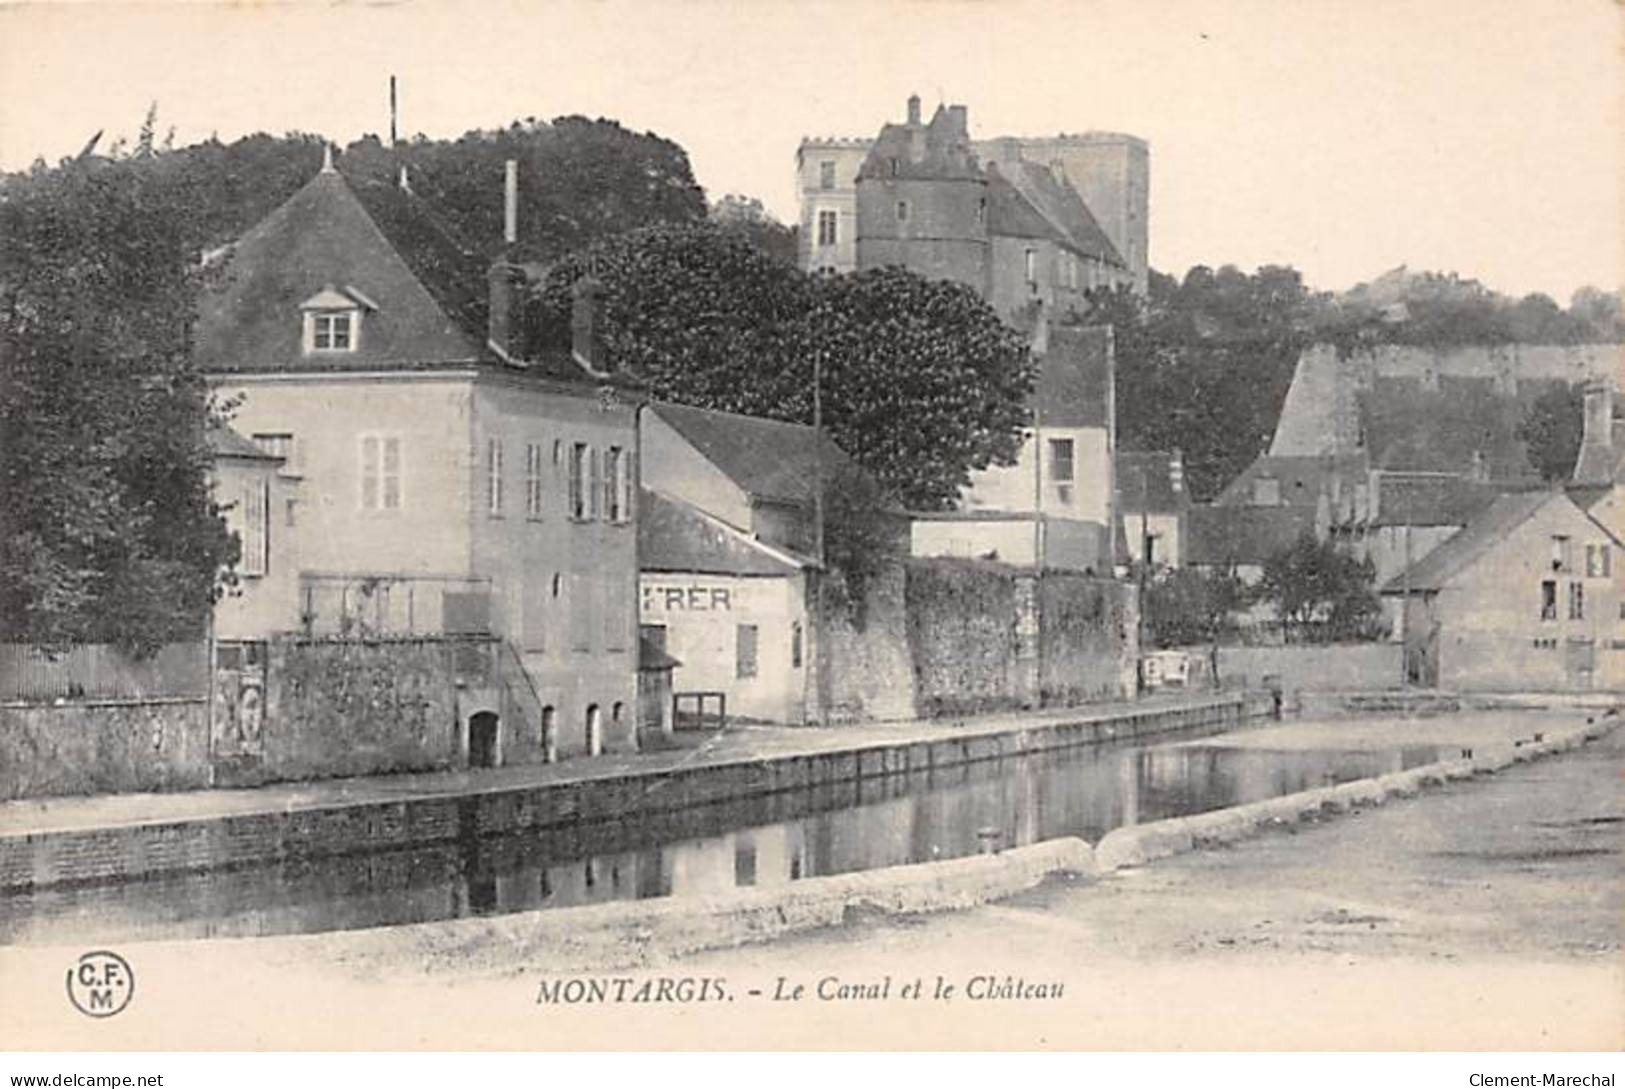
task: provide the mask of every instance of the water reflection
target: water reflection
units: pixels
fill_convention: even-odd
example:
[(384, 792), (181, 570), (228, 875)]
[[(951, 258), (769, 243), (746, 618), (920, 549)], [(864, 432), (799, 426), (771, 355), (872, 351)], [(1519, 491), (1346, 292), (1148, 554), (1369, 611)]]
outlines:
[(662, 814), (398, 851), (12, 895), (0, 902), (0, 944), (258, 935), (356, 928), (664, 896), (703, 896), (741, 887), (772, 887), (809, 877), (973, 854), (981, 829), (996, 828), (1003, 844), (1024, 844), (1067, 834), (1095, 841), (1112, 828), (1219, 808), (1418, 765), (1440, 758), (1431, 745), (1380, 751), (1278, 751), (1228, 747), (1218, 738), (1196, 743), (1089, 748), (839, 784)]

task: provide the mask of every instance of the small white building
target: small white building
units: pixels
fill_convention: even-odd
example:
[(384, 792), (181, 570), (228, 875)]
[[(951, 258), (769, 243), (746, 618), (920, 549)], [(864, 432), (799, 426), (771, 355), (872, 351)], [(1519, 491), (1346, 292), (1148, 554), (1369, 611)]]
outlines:
[(672, 685), (675, 693), (722, 693), (728, 717), (785, 723), (803, 720), (808, 680), (808, 583), (813, 561), (786, 549), (763, 542), (692, 505), (666, 495), (644, 491), (639, 513), (640, 631), (644, 643), (679, 660)]

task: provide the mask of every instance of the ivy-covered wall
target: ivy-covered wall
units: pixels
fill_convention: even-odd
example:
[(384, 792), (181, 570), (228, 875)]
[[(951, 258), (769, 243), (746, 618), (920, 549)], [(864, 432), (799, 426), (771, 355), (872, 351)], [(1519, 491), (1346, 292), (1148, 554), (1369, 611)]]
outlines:
[(865, 581), (862, 607), (854, 607), (844, 590), (829, 593), (826, 649), (828, 716), (830, 722), (907, 719), (921, 714), (917, 706), (905, 606), (905, 571), (901, 563), (882, 567)]
[(309, 779), (450, 768), (460, 762), (462, 749), (452, 644), (435, 640), (335, 641), (281, 639), (269, 646), (263, 764), (257, 777), (263, 781)]
[(1124, 698), (1132, 695), (1138, 649), (1136, 640), (1138, 600), (1134, 585), (1073, 574), (1051, 573), (1042, 578), (1041, 601), (1042, 652), (1040, 675), (1040, 704), (1047, 706)]
[(208, 706), (203, 699), (160, 699), (154, 700), (90, 701), (0, 706), (0, 800), (57, 796), (192, 789), (209, 785)]
[(906, 564), (907, 627), (919, 713), (927, 715), (968, 714), (1120, 698), (1131, 692), (1134, 672), (1136, 621), (1134, 587), (1111, 580), (1066, 573), (1045, 573), (1035, 593), (1032, 574), (994, 563), (948, 559), (915, 559)]

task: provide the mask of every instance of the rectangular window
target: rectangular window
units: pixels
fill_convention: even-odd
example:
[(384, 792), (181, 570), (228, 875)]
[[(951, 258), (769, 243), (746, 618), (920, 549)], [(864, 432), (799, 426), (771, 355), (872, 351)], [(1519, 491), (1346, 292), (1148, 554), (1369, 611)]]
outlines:
[(250, 482), (245, 486), (241, 499), (241, 527), (240, 531), (241, 551), (238, 571), (245, 576), (264, 576), (268, 569), (268, 484), (261, 480)]
[(1584, 583), (1577, 581), (1570, 581), (1568, 588), (1568, 616), (1570, 620), (1584, 620)]
[(399, 510), (403, 501), (401, 440), (399, 436), (375, 435), (361, 435), (361, 502), (364, 510)]
[(1611, 577), (1611, 549), (1607, 543), (1601, 544), (1587, 544), (1586, 549), (1586, 576), (1592, 578), (1604, 578)]
[(896, 207), (896, 217), (899, 222), (907, 221), (909, 214), (909, 207), (907, 201), (898, 201)]
[(603, 493), (603, 473), (604, 452), (594, 450), (588, 457), (589, 486), (588, 502), (589, 508), (587, 517), (593, 520), (600, 520), (604, 514)]
[(317, 350), (348, 351), (352, 346), (352, 312), (318, 313), (313, 315), (312, 345)]
[(1541, 584), (1541, 599), (1540, 620), (1545, 621), (1551, 621), (1557, 619), (1557, 584), (1555, 580), (1543, 580)]
[(1551, 540), (1552, 544), (1552, 569), (1556, 572), (1566, 572), (1572, 569), (1572, 559), (1570, 538), (1563, 536), (1553, 536)]
[(542, 444), (526, 444), (526, 517), (532, 519), (537, 519), (542, 516), (543, 508), (544, 453)]
[(820, 188), (828, 190), (835, 188), (836, 172), (836, 163), (832, 161), (821, 161), (820, 166)]
[(830, 246), (836, 244), (838, 217), (837, 212), (832, 210), (820, 210), (817, 216), (817, 241), (819, 246)]
[(1033, 249), (1026, 249), (1024, 256), (1024, 268), (1026, 281), (1031, 285), (1036, 287), (1037, 281), (1037, 251)]
[(298, 451), (293, 433), (254, 433), (251, 438), (266, 453), (283, 459), (280, 471), (286, 474), (296, 474), (300, 467), (297, 457)]
[(589, 471), (588, 464), (591, 459), (591, 449), (586, 443), (574, 443), (571, 448), (568, 470), (568, 486), (569, 508), (571, 519), (584, 520), (588, 517), (589, 501), (587, 492)]
[(736, 678), (741, 679), (753, 678), (757, 675), (758, 663), (758, 626), (751, 624), (741, 624), (737, 626), (736, 651)]
[(1072, 439), (1049, 439), (1051, 479), (1055, 481), (1070, 482), (1074, 480), (1074, 444)]
[(803, 627), (800, 621), (794, 621), (791, 628), (791, 666), (795, 669), (801, 668), (803, 664)]
[(629, 476), (626, 452), (619, 447), (611, 446), (606, 453), (604, 492), (604, 506), (607, 520), (613, 523), (623, 523), (629, 520)]
[(488, 439), (486, 466), (487, 470), (488, 512), (491, 517), (501, 517), (503, 513), (504, 492), (503, 487), (503, 449), (501, 439)]

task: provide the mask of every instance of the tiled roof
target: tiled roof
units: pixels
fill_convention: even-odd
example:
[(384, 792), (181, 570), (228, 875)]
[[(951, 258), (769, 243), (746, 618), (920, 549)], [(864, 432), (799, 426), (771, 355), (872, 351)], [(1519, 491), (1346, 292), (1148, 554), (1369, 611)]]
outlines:
[(1475, 480), (1456, 475), (1395, 473), (1384, 472), (1376, 475), (1377, 494), (1375, 516), (1369, 520), (1373, 526), (1464, 526), (1486, 508), (1502, 493), (1527, 489), (1519, 485)]
[(795, 574), (811, 562), (784, 549), (765, 545), (685, 502), (645, 489), (640, 495), (638, 526), (638, 555), (640, 571), (662, 573), (697, 573), (748, 576), (781, 576)]
[(1569, 502), (1560, 493), (1548, 491), (1503, 494), (1464, 527), (1404, 572), (1390, 580), (1381, 590), (1385, 595), (1437, 591), (1458, 573), (1472, 564), (1487, 550), (1502, 540), (1515, 528), (1549, 503), (1556, 501)]
[(989, 205), (988, 228), (991, 235), (1048, 239), (1076, 252), (1118, 266), (1124, 266), (1124, 261), (1074, 188), (1057, 180), (1050, 168), (1020, 159), (999, 165), (990, 164), (986, 171), (989, 183)]
[(921, 126), (889, 123), (884, 125), (858, 172), (858, 180), (936, 180), (981, 181), (984, 177), (970, 152), (967, 134), (959, 130), (947, 107), (939, 106), (931, 121)]
[(1274, 555), (1289, 547), (1304, 533), (1313, 533), (1315, 526), (1315, 512), (1312, 508), (1228, 506), (1192, 506), (1187, 515), (1185, 550), (1186, 563), (1206, 566), (1261, 565)]
[(1263, 478), (1273, 478), (1279, 482), (1280, 504), (1314, 510), (1323, 491), (1330, 497), (1335, 479), (1345, 486), (1364, 474), (1364, 459), (1356, 457), (1263, 455), (1256, 459), (1215, 498), (1214, 504), (1221, 506), (1245, 506), (1254, 504), (1254, 481)]
[(1047, 332), (1047, 345), (1042, 355), (1030, 403), (1034, 407), (1039, 427), (1108, 427), (1112, 358), (1109, 328), (1054, 325)]
[[(814, 482), (819, 472), (811, 426), (675, 404), (653, 404), (650, 409), (752, 498), (766, 501), (811, 505), (814, 499)], [(826, 481), (834, 480), (837, 474), (857, 470), (853, 462), (826, 434), (823, 438), (822, 473)]]
[[(355, 188), (337, 171), (321, 172), (235, 244), (221, 285), (204, 295), (197, 330), (197, 358), (207, 371), (395, 369), (481, 361), (490, 357), (485, 345), (485, 275), (480, 263), (437, 227), (420, 200), (401, 190), (381, 185)], [(377, 308), (364, 310), (360, 333), (352, 351), (305, 354), (299, 306), (328, 288), (363, 294)]]
[(209, 427), (207, 431), (207, 441), (211, 452), (214, 456), (219, 457), (253, 460), (282, 461), (282, 457), (271, 454), (229, 426), (223, 424)]

